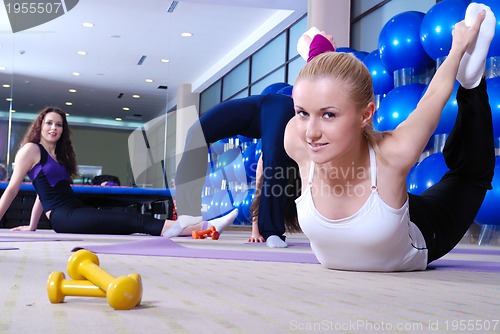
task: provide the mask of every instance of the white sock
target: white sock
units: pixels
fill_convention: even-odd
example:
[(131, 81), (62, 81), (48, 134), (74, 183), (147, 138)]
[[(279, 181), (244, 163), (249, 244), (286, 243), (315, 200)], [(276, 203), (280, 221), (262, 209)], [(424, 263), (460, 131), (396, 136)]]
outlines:
[(464, 21), (467, 26), (472, 26), (477, 16), (482, 10), (486, 10), (486, 16), (480, 27), (480, 30), (476, 41), (469, 46), (461, 61), (457, 75), (457, 79), (464, 88), (471, 89), (478, 86), (483, 76), (485, 69), (485, 62), (489, 47), (495, 32), (496, 20), (491, 8), (485, 5), (472, 2), (467, 8)]
[(194, 225), (201, 222), (202, 220), (202, 216), (196, 216), (182, 215), (178, 217), (178, 218), (172, 225), (169, 229), (162, 234), (162, 236), (169, 238), (179, 236), (186, 227)]
[(297, 43), (297, 50), (303, 59), (307, 61), (309, 57), (309, 53), (310, 45), (306, 43), (304, 39), (304, 35), (308, 35), (311, 39), (316, 35), (320, 33), (319, 29), (315, 27), (312, 27), (302, 35), (299, 39)]
[(185, 228), (189, 226), (191, 226), (201, 222), (202, 220), (202, 216), (193, 216), (185, 215), (181, 215), (177, 218), (176, 222), (178, 222), (180, 226), (180, 227)]
[(217, 232), (222, 233), (224, 229), (228, 226), (235, 220), (238, 215), (239, 210), (236, 207), (235, 209), (231, 211), (227, 214), (221, 217), (211, 220), (207, 221), (207, 222), (208, 227), (213, 226), (216, 228)]
[(285, 241), (282, 240), (279, 236), (275, 235), (272, 235), (268, 237), (266, 241), (266, 245), (270, 248), (287, 248), (288, 245), (287, 245)]

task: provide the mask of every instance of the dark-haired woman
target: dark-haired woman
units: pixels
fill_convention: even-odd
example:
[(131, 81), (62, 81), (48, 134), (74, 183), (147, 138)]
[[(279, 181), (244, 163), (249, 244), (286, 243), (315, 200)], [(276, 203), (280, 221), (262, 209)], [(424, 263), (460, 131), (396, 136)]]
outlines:
[[(35, 231), (40, 217), (44, 213), (50, 221), (54, 231), (62, 233), (99, 234), (127, 234), (140, 233), (158, 236), (162, 235), (173, 225), (174, 221), (156, 219), (148, 215), (102, 210), (85, 206), (75, 195), (71, 187), (71, 178), (77, 175), (77, 164), (65, 112), (58, 108), (49, 107), (42, 110), (29, 128), (18, 152), (15, 159), (15, 168), (8, 185), (0, 199), (0, 217), (3, 217), (5, 213), (18, 193), (25, 176), (28, 175), (36, 190), (37, 195), (33, 208), (29, 225), (16, 227), (11, 230), (18, 231)], [(190, 235), (192, 230), (205, 228), (213, 224), (220, 233), (237, 215), (237, 211), (220, 219), (202, 223), (201, 217), (180, 216), (177, 221), (182, 226), (187, 226), (177, 233)]]

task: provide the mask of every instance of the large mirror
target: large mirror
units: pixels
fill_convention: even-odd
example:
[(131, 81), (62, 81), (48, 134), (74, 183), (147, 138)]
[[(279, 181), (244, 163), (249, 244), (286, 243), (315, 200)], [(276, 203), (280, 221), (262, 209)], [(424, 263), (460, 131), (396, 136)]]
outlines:
[(188, 101), (198, 101), (198, 94), (209, 87), (223, 75), (303, 15), (307, 9), (307, 0), (293, 1), (276, 1), (188, 0), (176, 1), (150, 0), (146, 1), (124, 0), (118, 2), (93, 0), (40, 1), (34, 4), (5, 0), (0, 10), (0, 150), (0, 161), (11, 171), (14, 157), (28, 125), (35, 117), (37, 112), (46, 106), (57, 106), (66, 110), (72, 130), (77, 159), (83, 174), (101, 173), (118, 176), (122, 185), (140, 185), (148, 187), (166, 187), (175, 176), (175, 159), (168, 163), (166, 159), (155, 159), (158, 165), (140, 175), (135, 175), (129, 159), (129, 138), (132, 132), (149, 124), (155, 127), (154, 133), (143, 146), (156, 151), (152, 154), (175, 155), (178, 125), (176, 111), (179, 104), (179, 87), (193, 95)]

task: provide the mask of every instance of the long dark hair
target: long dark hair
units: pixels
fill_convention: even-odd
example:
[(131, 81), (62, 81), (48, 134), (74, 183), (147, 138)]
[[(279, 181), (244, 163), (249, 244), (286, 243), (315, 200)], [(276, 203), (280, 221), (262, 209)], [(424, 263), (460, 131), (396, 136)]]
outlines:
[[(286, 196), (286, 201), (284, 217), (285, 230), (290, 233), (297, 232), (301, 232), (300, 226), (298, 222), (295, 200), (300, 196), (301, 188), (301, 180), (298, 166), (296, 162), (290, 159), (286, 174), (288, 179), (288, 186), (284, 192), (284, 196)], [(252, 223), (258, 219), (260, 199), (262, 195), (262, 181), (263, 175), (262, 173), (256, 181), (256, 192), (252, 203), (250, 209), (252, 219)]]
[(61, 163), (67, 170), (71, 178), (78, 176), (78, 171), (76, 157), (71, 139), (71, 132), (66, 117), (66, 113), (57, 107), (46, 107), (40, 111), (37, 118), (30, 125), (22, 141), (21, 146), (25, 145), (27, 143), (40, 143), (42, 126), (45, 116), (49, 113), (53, 112), (58, 114), (61, 116), (63, 124), (63, 129), (62, 134), (56, 145), (56, 150), (55, 152), (59, 163)]

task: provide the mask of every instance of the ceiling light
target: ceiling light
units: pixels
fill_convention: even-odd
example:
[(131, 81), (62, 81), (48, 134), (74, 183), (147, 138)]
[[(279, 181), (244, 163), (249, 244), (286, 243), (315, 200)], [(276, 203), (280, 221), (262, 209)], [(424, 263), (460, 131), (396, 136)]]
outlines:
[(68, 91), (71, 93), (75, 93), (78, 91), (75, 89), (69, 89)]
[(123, 107), (122, 109), (125, 111), (129, 111), (131, 109), (128, 107)]
[(6, 68), (2, 66), (0, 66), (0, 70), (4, 71), (5, 69), (6, 71)]
[(192, 37), (193, 35), (192, 33), (188, 32), (184, 32), (180, 34), (180, 36), (185, 37)]
[(77, 51), (77, 54), (83, 56), (87, 55), (87, 52), (83, 51)]
[(73, 72), (72, 75), (75, 76), (80, 76), (80, 73), (78, 72)]
[(65, 105), (70, 106), (74, 105), (73, 104), (72, 102), (66, 102)]
[(178, 3), (178, 1), (172, 1), (172, 3), (171, 3), (169, 8), (168, 8), (167, 12), (172, 13), (175, 9)]
[(3, 84), (2, 87), (7, 88), (12, 87), (8, 84)]
[(89, 22), (86, 22), (82, 24), (82, 26), (87, 28), (91, 28), (95, 26), (94, 24)]
[(151, 83), (155, 81), (152, 79), (145, 79), (145, 82)]
[(7, 100), (5, 101), (9, 101), (10, 102), (14, 100), (10, 97), (9, 97), (5, 99)]
[(168, 63), (171, 61), (168, 59), (162, 58), (164, 59), (159, 60), (164, 63)]
[(139, 96), (141, 95), (135, 94), (133, 95), (132, 96), (132, 97), (137, 99), (141, 97)]
[(122, 118), (118, 117), (116, 117), (115, 120), (118, 121), (122, 121)]

